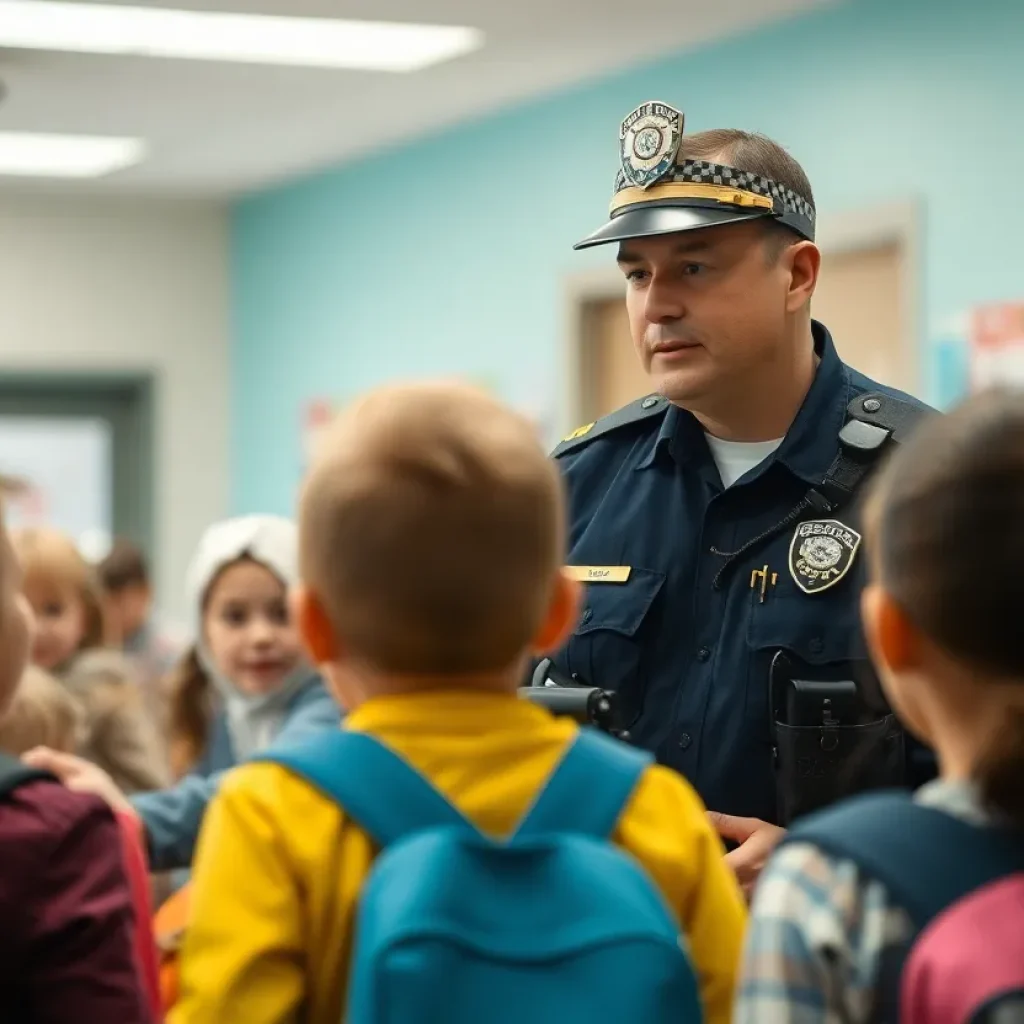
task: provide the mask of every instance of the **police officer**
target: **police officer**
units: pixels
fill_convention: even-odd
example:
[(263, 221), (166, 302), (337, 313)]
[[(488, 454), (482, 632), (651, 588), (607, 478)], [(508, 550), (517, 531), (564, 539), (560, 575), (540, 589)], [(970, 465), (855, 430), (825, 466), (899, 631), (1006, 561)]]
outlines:
[[(855, 493), (875, 460), (925, 408), (907, 396), (868, 379), (842, 362), (826, 327), (810, 318), (820, 264), (812, 189), (803, 169), (782, 147), (765, 137), (728, 129), (685, 135), (682, 112), (653, 101), (632, 112), (620, 125), (620, 164), (607, 223), (574, 247), (612, 245), (623, 276), (633, 347), (651, 382), (651, 395), (575, 431), (554, 450), (567, 482), (570, 508), (570, 571), (588, 585), (578, 628), (552, 662), (560, 677), (617, 692), (634, 741), (691, 779), (734, 849), (729, 855), (741, 881), (750, 885), (792, 813), (823, 799), (815, 775), (833, 785), (851, 749), (827, 728), (878, 723), (871, 763), (900, 743), (897, 725), (879, 709), (865, 711), (849, 687), (868, 668), (859, 619), (860, 540)], [(811, 730), (804, 752), (779, 739), (779, 726)]]

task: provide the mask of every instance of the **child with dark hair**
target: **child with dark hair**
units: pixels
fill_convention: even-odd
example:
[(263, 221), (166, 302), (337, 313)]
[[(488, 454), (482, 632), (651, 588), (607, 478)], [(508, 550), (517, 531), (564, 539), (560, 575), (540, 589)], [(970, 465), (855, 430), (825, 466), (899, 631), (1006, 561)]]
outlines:
[(153, 614), (153, 587), (148, 560), (139, 546), (123, 538), (117, 538), (108, 553), (97, 565), (97, 573), (103, 592), (107, 617), (116, 640), (126, 653), (138, 661), (147, 682), (154, 684), (175, 666), (187, 645), (184, 639), (167, 629)]
[[(872, 579), (861, 600), (866, 632), (887, 698), (907, 728), (936, 752), (941, 775), (914, 795), (870, 794), (798, 824), (770, 861), (756, 892), (736, 1020), (755, 1024), (966, 1021), (1004, 1019), (972, 1016), (975, 986), (1024, 991), (1024, 805), (1024, 652), (1019, 613), (1024, 564), (1024, 393), (1007, 391), (980, 395), (947, 416), (931, 419), (894, 455), (875, 485), (865, 521)], [(988, 924), (976, 916), (1003, 883), (1009, 884)]]

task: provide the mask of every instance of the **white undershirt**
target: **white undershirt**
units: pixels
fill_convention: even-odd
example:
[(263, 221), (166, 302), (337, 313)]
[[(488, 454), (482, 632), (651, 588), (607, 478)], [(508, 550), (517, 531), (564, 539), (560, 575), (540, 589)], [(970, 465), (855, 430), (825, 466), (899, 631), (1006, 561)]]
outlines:
[(731, 487), (734, 483), (748, 472), (758, 466), (774, 453), (782, 445), (783, 438), (760, 442), (738, 442), (725, 440), (706, 434), (708, 444), (725, 488)]

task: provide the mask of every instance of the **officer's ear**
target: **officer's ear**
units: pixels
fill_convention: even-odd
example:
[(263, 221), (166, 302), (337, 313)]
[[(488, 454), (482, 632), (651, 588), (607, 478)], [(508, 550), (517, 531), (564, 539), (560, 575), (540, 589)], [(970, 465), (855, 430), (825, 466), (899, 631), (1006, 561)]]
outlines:
[(866, 635), (873, 659), (879, 668), (896, 673), (902, 673), (916, 668), (920, 659), (920, 655), (917, 630), (904, 611), (879, 584), (870, 584), (863, 590), (861, 601), (862, 615)]
[(789, 285), (786, 300), (787, 313), (795, 313), (802, 309), (810, 302), (817, 283), (821, 262), (820, 250), (810, 241), (800, 241), (786, 248), (783, 258), (787, 261), (789, 272)]
[(549, 654), (561, 648), (577, 624), (582, 594), (581, 584), (562, 570), (557, 573), (552, 588), (551, 596), (544, 616), (531, 644), (531, 652), (537, 655)]

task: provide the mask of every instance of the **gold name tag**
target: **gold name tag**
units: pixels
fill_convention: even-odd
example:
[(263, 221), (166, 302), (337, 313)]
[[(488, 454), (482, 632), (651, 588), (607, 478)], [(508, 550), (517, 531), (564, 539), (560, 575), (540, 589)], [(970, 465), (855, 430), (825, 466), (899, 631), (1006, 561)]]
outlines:
[(569, 577), (579, 582), (598, 583), (623, 583), (628, 581), (632, 568), (628, 566), (566, 566), (565, 571)]

